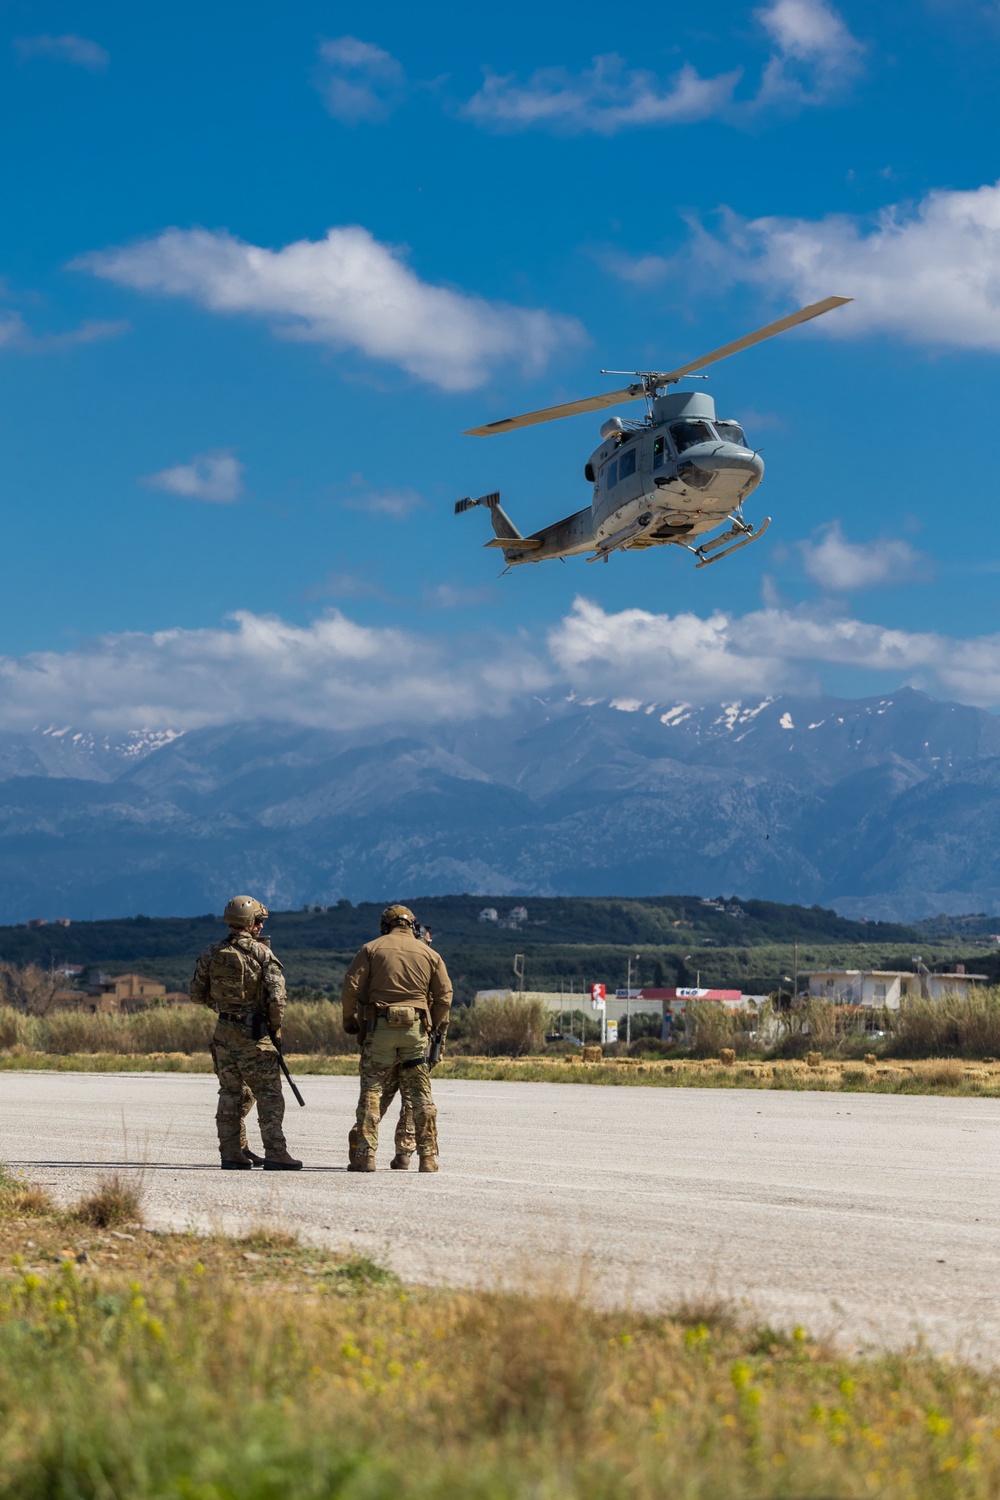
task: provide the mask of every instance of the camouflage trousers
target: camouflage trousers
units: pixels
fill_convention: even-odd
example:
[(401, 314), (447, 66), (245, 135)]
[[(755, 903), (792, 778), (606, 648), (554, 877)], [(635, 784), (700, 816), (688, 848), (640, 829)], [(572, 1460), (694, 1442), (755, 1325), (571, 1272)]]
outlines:
[(284, 1104), (277, 1054), (268, 1039), (257, 1041), (240, 1026), (220, 1020), (211, 1045), (213, 1063), (219, 1082), (219, 1095), (216, 1118), (221, 1155), (225, 1159), (236, 1159), (247, 1144), (245, 1117), (256, 1101), (258, 1123), (266, 1155), (286, 1151), (286, 1142), (282, 1127)]
[[(398, 1088), (402, 1098), (403, 1111), (396, 1135), (396, 1150), (409, 1155), (415, 1146), (421, 1156), (437, 1156), (436, 1108), (431, 1094), (430, 1073), (426, 1060), (427, 1038), (420, 1021), (407, 1029), (391, 1028), (384, 1019), (379, 1019), (375, 1031), (363, 1039), (360, 1066), (360, 1094), (356, 1125), (359, 1148), (373, 1154), (377, 1151), (380, 1120)], [(412, 1137), (405, 1131), (404, 1122), (408, 1112), (412, 1119)]]
[[(395, 1130), (394, 1143), (396, 1155), (409, 1157), (417, 1150), (412, 1106), (404, 1096), (401, 1101), (400, 1111)], [(399, 1064), (393, 1064), (388, 1071), (388, 1075), (382, 1087), (379, 1104), (379, 1112), (380, 1120), (384, 1118), (400, 1089)], [(349, 1132), (349, 1156), (352, 1160), (358, 1142), (358, 1129), (356, 1124)]]

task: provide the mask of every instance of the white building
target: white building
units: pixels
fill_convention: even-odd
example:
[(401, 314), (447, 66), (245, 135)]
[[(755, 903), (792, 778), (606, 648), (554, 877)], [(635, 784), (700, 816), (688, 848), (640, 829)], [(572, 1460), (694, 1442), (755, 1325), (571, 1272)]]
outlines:
[(986, 982), (988, 976), (966, 973), (963, 965), (957, 965), (955, 971), (944, 973), (898, 971), (852, 970), (822, 970), (800, 974), (800, 978), (808, 981), (809, 998), (823, 999), (837, 1004), (898, 1009), (903, 998), (943, 999), (947, 994), (966, 998), (970, 984)]

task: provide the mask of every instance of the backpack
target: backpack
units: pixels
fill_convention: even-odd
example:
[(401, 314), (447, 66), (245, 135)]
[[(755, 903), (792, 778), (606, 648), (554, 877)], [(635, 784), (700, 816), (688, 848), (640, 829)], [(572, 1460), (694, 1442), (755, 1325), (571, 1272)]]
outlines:
[(252, 1013), (258, 1009), (262, 971), (260, 967), (248, 953), (239, 946), (226, 940), (217, 949), (210, 960), (208, 968), (211, 1004), (216, 1011)]

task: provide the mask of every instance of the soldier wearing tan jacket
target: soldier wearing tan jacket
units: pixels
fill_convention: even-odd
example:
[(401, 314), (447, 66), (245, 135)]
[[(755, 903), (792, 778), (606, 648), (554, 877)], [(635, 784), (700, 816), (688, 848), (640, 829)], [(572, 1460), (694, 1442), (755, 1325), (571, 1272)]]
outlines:
[(437, 1172), (436, 1110), (432, 1098), (427, 1054), (430, 1029), (446, 1032), (452, 998), (452, 987), (443, 958), (417, 936), (415, 918), (409, 909), (395, 904), (382, 912), (380, 937), (360, 948), (345, 977), (342, 992), (344, 1029), (361, 1037), (360, 1096), (357, 1114), (358, 1143), (351, 1164), (351, 1171), (375, 1171), (381, 1095), (397, 1067), (400, 1092), (412, 1112), (421, 1172)]

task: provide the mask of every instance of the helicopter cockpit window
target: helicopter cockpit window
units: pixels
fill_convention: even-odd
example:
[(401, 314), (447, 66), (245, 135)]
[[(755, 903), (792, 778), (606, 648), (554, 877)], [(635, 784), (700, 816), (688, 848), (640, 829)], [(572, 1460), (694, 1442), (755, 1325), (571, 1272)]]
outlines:
[(633, 446), (621, 453), (619, 460), (619, 479), (623, 480), (627, 477), (635, 473), (636, 467), (636, 451)]
[(652, 466), (654, 470), (663, 466), (664, 460), (664, 439), (661, 435), (654, 440)]
[(716, 427), (720, 438), (727, 442), (743, 447), (748, 446), (744, 432), (740, 424), (734, 420), (727, 420), (723, 421), (716, 421)]
[(693, 445), (704, 442), (712, 441), (713, 435), (710, 429), (706, 423), (694, 420), (686, 420), (672, 424), (670, 431), (678, 453), (681, 453)]
[(618, 479), (618, 460), (614, 460), (608, 467), (607, 472), (606, 484), (608, 491), (617, 485)]

